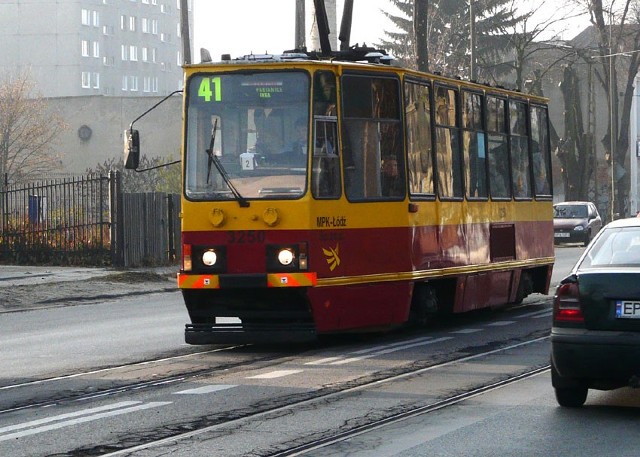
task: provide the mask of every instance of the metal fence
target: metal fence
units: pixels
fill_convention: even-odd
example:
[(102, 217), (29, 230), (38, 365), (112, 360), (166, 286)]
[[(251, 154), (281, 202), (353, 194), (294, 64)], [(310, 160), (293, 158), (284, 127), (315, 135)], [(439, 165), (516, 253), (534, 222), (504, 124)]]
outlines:
[(121, 179), (118, 171), (106, 175), (92, 175), (81, 177), (46, 180), (22, 185), (12, 185), (5, 179), (0, 194), (0, 219), (2, 231), (0, 235), (0, 261), (7, 263), (75, 265), (131, 267), (145, 265), (155, 266), (173, 263), (180, 255), (179, 227), (178, 216), (180, 203), (178, 195), (159, 193), (137, 194), (122, 194), (121, 189)]

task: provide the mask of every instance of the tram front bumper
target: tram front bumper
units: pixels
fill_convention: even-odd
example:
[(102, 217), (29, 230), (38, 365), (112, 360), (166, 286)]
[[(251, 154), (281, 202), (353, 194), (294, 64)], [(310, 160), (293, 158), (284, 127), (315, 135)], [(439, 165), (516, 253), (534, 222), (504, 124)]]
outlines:
[(279, 325), (275, 323), (252, 323), (250, 324), (186, 324), (185, 329), (185, 343), (194, 345), (213, 344), (238, 344), (251, 343), (256, 344), (279, 343), (298, 343), (311, 342), (318, 339), (314, 324), (294, 324), (288, 323)]
[(317, 285), (317, 273), (309, 272), (283, 273), (251, 274), (198, 274), (184, 273), (180, 272), (177, 276), (178, 287), (181, 289), (208, 289), (231, 288), (254, 287), (266, 287), (270, 288), (281, 287), (309, 287)]

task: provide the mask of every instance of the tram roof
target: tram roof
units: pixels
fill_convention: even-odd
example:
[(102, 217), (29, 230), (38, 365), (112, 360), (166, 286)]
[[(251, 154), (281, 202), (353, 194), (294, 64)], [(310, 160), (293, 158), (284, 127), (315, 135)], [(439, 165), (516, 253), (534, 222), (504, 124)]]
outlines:
[[(323, 66), (338, 66), (364, 69), (389, 70), (420, 78), (427, 78), (445, 83), (457, 85), (462, 84), (473, 89), (493, 92), (516, 97), (521, 97), (533, 100), (540, 103), (549, 103), (549, 98), (525, 93), (498, 85), (494, 85), (466, 80), (459, 77), (445, 76), (439, 73), (426, 73), (411, 69), (394, 65), (394, 58), (383, 51), (372, 48), (360, 48), (368, 51), (355, 54), (344, 54), (345, 59), (340, 59), (341, 55), (337, 52), (334, 58), (323, 58), (316, 53), (293, 50), (294, 51), (286, 51), (281, 54), (247, 54), (233, 59), (227, 54), (222, 56), (221, 60), (213, 63), (207, 51), (203, 49), (202, 56), (203, 60), (199, 63), (188, 64), (183, 67), (187, 69), (195, 69), (224, 66), (234, 67), (238, 66), (243, 67), (254, 65), (279, 67), (283, 65), (302, 64), (306, 66), (318, 65)], [(361, 60), (354, 60), (359, 56)]]

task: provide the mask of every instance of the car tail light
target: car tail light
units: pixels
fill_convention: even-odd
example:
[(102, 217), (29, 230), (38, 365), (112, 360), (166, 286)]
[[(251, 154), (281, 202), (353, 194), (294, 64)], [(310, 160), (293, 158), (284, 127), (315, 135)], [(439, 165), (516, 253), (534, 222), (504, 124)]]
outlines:
[(192, 252), (191, 245), (189, 244), (183, 244), (182, 249), (183, 271), (191, 271), (192, 269), (192, 258), (191, 256)]
[(554, 313), (553, 311), (554, 322), (579, 323), (584, 323), (584, 316), (580, 306), (579, 291), (579, 287), (577, 283), (571, 282), (562, 284), (558, 288), (554, 300)]

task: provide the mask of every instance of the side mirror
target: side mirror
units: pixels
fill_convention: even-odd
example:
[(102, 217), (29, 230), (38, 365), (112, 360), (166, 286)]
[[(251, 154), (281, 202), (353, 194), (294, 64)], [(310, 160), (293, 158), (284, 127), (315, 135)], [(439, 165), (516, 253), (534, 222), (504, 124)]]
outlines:
[(137, 169), (139, 165), (140, 151), (140, 147), (139, 134), (138, 130), (130, 129), (124, 130), (124, 164), (126, 169)]

